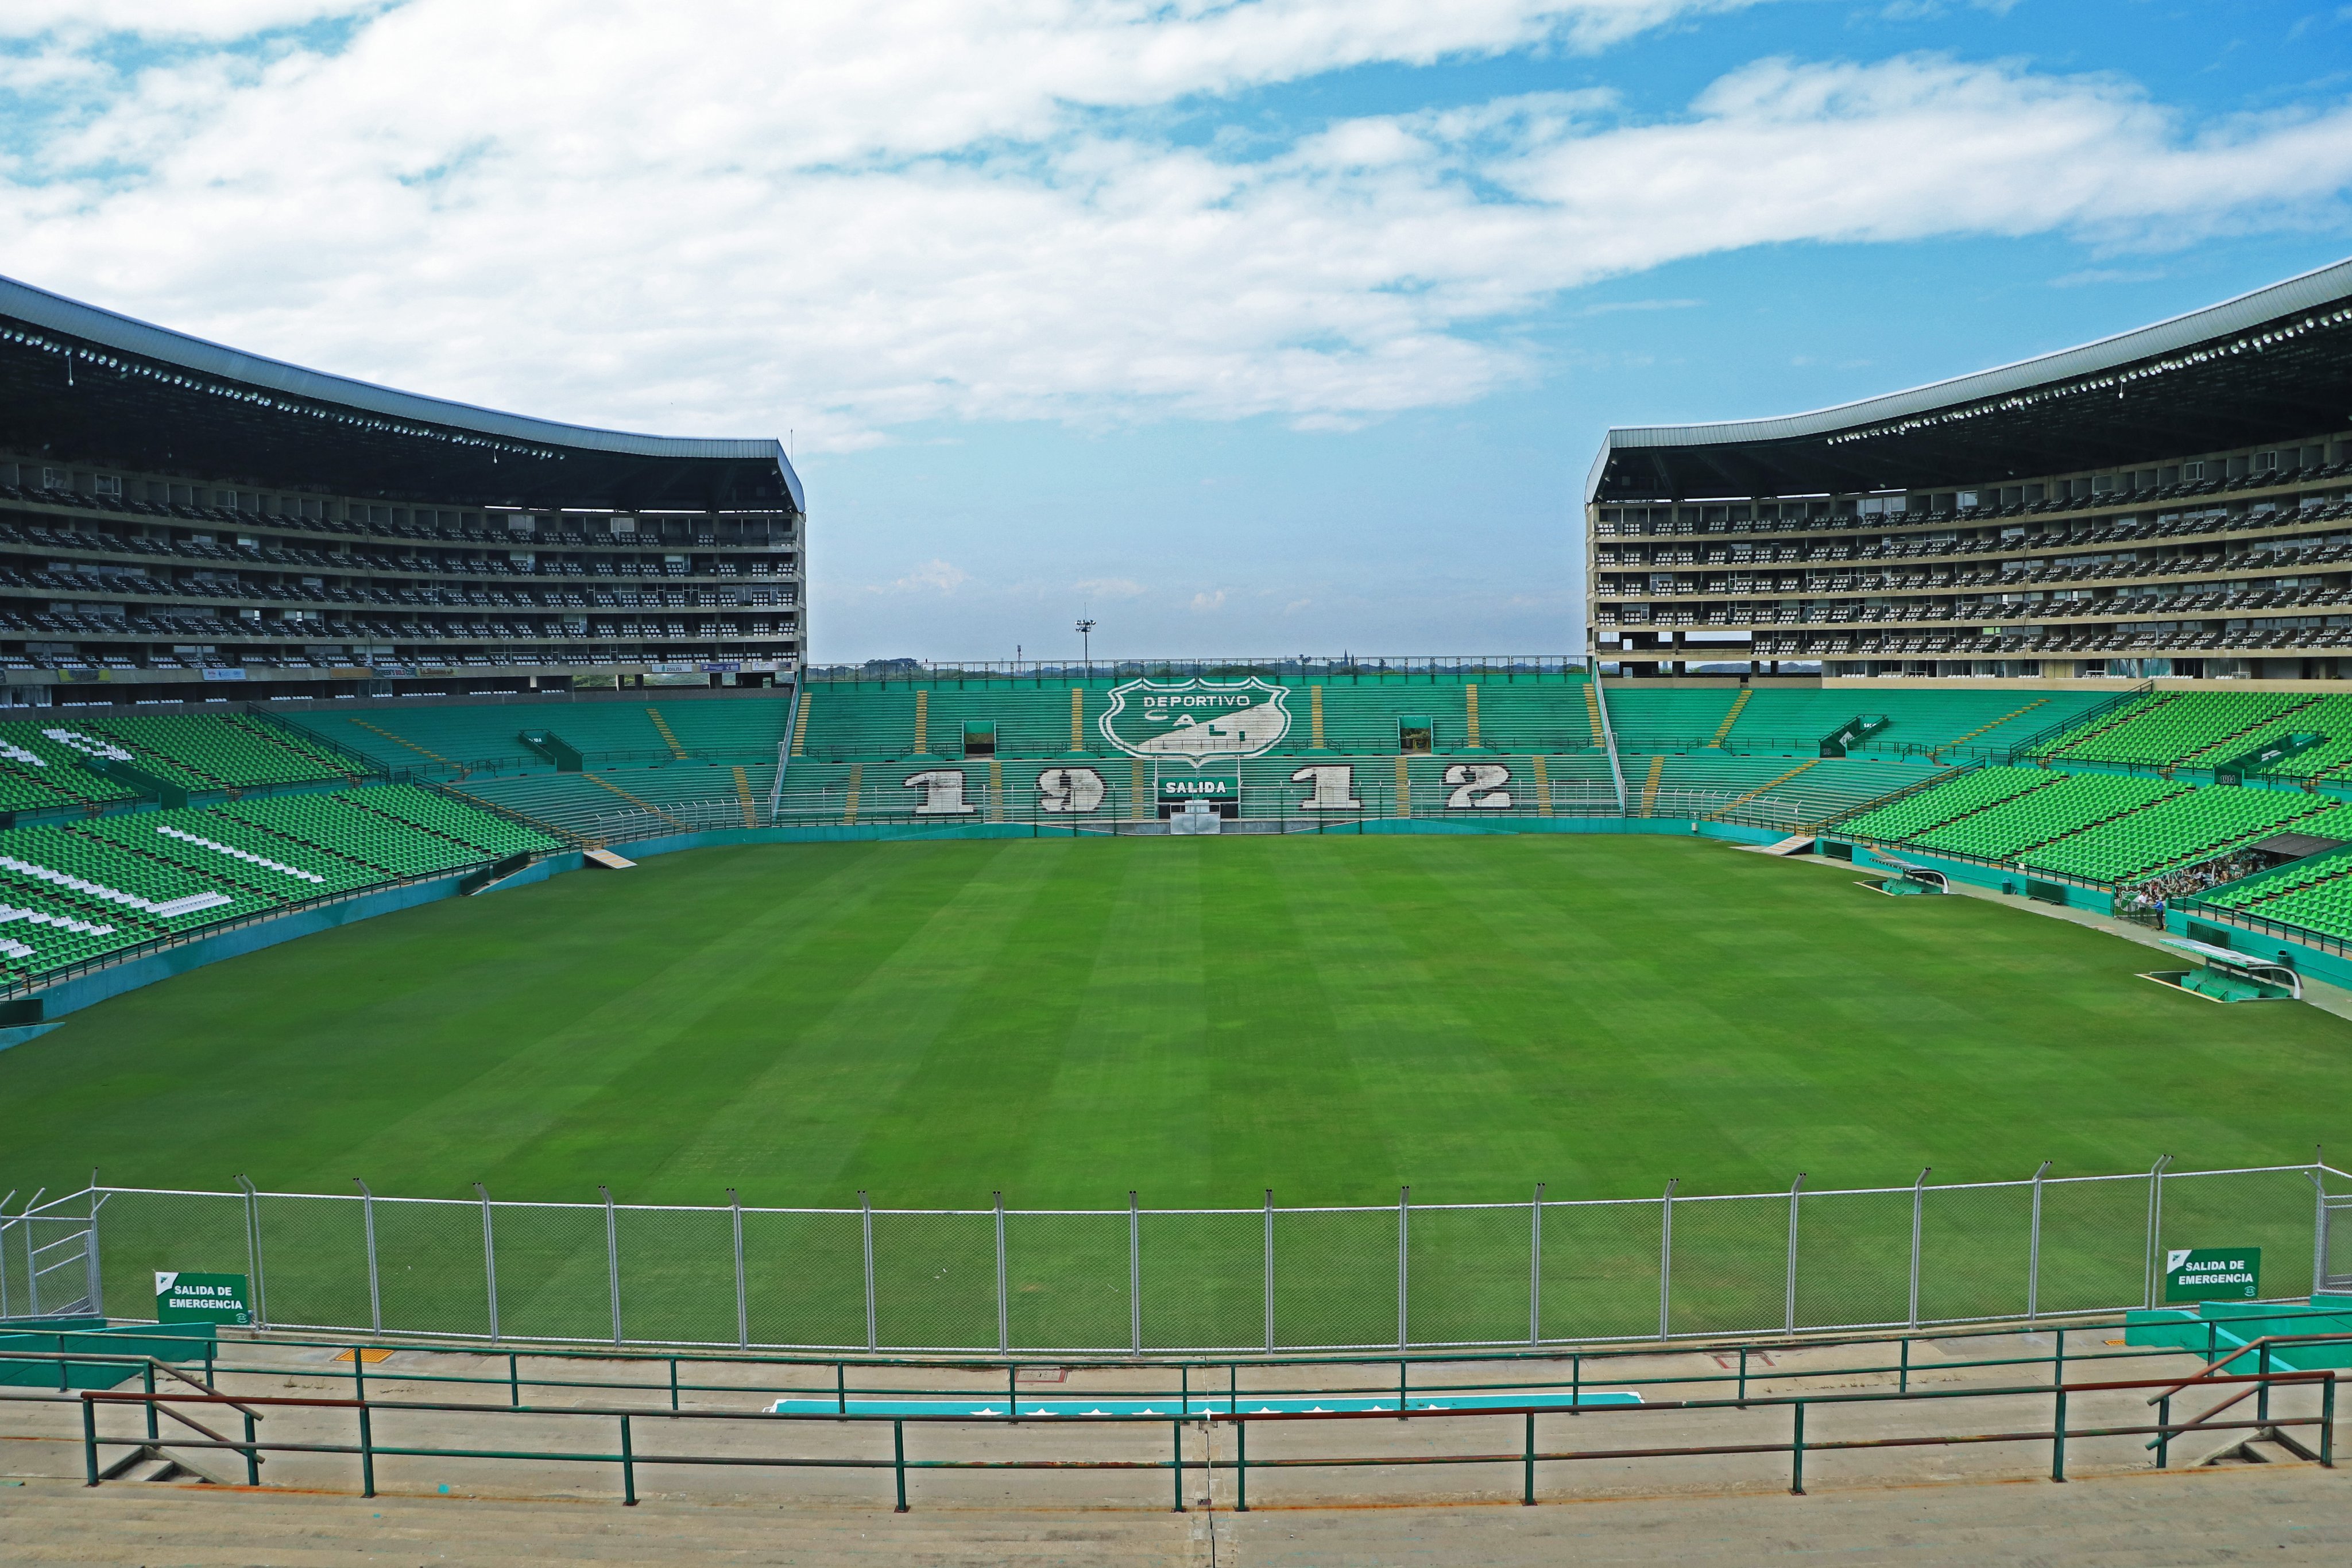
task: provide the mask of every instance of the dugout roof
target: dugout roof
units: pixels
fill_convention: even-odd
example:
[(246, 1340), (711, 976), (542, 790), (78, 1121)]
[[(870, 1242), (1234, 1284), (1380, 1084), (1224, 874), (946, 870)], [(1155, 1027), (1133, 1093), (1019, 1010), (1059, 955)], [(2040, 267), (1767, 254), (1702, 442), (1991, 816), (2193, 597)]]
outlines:
[(2352, 426), (2352, 259), (2187, 315), (2057, 353), (1837, 407), (1783, 417), (1694, 425), (1611, 429), (1588, 476), (1587, 500), (1794, 495), (1969, 486), (2008, 479), (2147, 463), (2223, 449), (2297, 441)]
[(0, 277), (0, 443), (81, 463), (400, 498), (547, 507), (804, 509), (803, 489), (781, 444), (773, 440), (663, 437), (563, 423), (415, 394), (243, 352)]

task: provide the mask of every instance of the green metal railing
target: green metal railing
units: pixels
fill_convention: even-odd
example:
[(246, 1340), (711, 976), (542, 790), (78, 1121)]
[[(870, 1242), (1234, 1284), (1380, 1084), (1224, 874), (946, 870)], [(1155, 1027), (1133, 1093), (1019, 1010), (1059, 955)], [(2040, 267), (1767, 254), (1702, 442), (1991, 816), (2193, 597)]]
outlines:
[[(358, 1459), (362, 1496), (376, 1496), (378, 1459), (402, 1458), (615, 1465), (625, 1504), (637, 1501), (637, 1469), (648, 1466), (891, 1470), (896, 1510), (907, 1511), (909, 1470), (1170, 1471), (1174, 1510), (1184, 1511), (1187, 1471), (1230, 1473), (1237, 1510), (1247, 1511), (1249, 1471), (1511, 1463), (1521, 1469), (1521, 1503), (1537, 1502), (1537, 1468), (1584, 1460), (1788, 1454), (1790, 1492), (1803, 1494), (1806, 1455), (1864, 1449), (2002, 1443), (2049, 1444), (2052, 1480), (2065, 1480), (2069, 1441), (2144, 1436), (2161, 1469), (2182, 1435), (2242, 1431), (2279, 1437), (2285, 1429), (2316, 1427), (2316, 1461), (2333, 1467), (2336, 1371), (2282, 1369), (2275, 1354), (2288, 1346), (2352, 1344), (2352, 1333), (2272, 1334), (2222, 1356), (2210, 1322), (2206, 1366), (2193, 1377), (2081, 1378), (2084, 1364), (2196, 1354), (2161, 1345), (2069, 1352), (2063, 1329), (2046, 1353), (1937, 1359), (1939, 1380), (1954, 1371), (2048, 1368), (2048, 1380), (1914, 1386), (1916, 1337), (1754, 1341), (1711, 1347), (1719, 1372), (1648, 1372), (1606, 1381), (1649, 1391), (1715, 1386), (1717, 1394), (1597, 1406), (1590, 1372), (1657, 1355), (1642, 1350), (1161, 1363), (1105, 1360), (1076, 1365), (1175, 1375), (1177, 1386), (1144, 1397), (1178, 1399), (1174, 1413), (1055, 1414), (1056, 1426), (1168, 1427), (1168, 1458), (908, 1457), (907, 1427), (1007, 1427), (1048, 1413), (1020, 1402), (1021, 1361), (758, 1356), (617, 1357), (667, 1375), (662, 1382), (522, 1375), (521, 1360), (611, 1364), (612, 1353), (508, 1353), (504, 1376), (449, 1371), (377, 1373), (382, 1381), (496, 1388), (504, 1401), (373, 1397), (357, 1343), (269, 1340), (267, 1350), (294, 1350), (340, 1344), (351, 1354), (351, 1396), (238, 1396), (219, 1391), (220, 1377), (320, 1376), (317, 1362), (220, 1362), (211, 1336), (187, 1340), (188, 1362), (205, 1361), (202, 1379), (151, 1357), (72, 1351), (62, 1333), (54, 1356), (14, 1348), (0, 1364), (56, 1363), (61, 1392), (16, 1397), (79, 1404), (87, 1484), (108, 1479), (102, 1450), (170, 1448), (237, 1455), (253, 1487), (269, 1454), (342, 1455)], [(1519, 1450), (1248, 1457), (1248, 1427), (1263, 1423), (1458, 1419), (1517, 1416), (1523, 1436)], [(1639, 1447), (1546, 1448), (1538, 1444), (1538, 1416), (1574, 1419), (1782, 1408), (1790, 1412), (1786, 1439)], [(750, 1423), (788, 1433), (813, 1422), (891, 1429), (888, 1457), (640, 1451), (636, 1436), (645, 1421)], [(1829, 1408), (1938, 1407), (1947, 1400), (1990, 1398), (2052, 1401), (2047, 1427), (1825, 1439), (1806, 1435), (1808, 1411)], [(377, 1435), (379, 1418), (432, 1415), (551, 1416), (614, 1424), (617, 1448), (562, 1449), (385, 1442)], [(1339, 1411), (1248, 1410), (1244, 1402), (1333, 1388), (1240, 1389), (1240, 1371), (1393, 1366), (1399, 1371), (1395, 1406)], [(853, 1386), (850, 1368), (947, 1370), (976, 1378), (1005, 1377), (1006, 1408), (1000, 1414), (880, 1413), (851, 1407), (854, 1395), (910, 1397), (907, 1386)], [(687, 1408), (688, 1394), (755, 1397), (808, 1390), (694, 1381), (679, 1371), (698, 1364), (832, 1371), (835, 1409), (817, 1412)], [(352, 1410), (356, 1429), (352, 1442), (264, 1440), (259, 1428), (272, 1410)], [(1412, 1369), (1469, 1363), (1567, 1363), (1569, 1379), (1412, 1383)], [(2070, 1397), (2146, 1391), (2156, 1418), (2125, 1425), (2077, 1426), (2068, 1420)], [(666, 1402), (583, 1406), (524, 1400), (524, 1389), (662, 1396)], [(75, 1366), (141, 1376), (139, 1390), (62, 1392)], [(1231, 1457), (1185, 1458), (1185, 1427), (1234, 1427)], [(1769, 1358), (1859, 1346), (1885, 1350), (1876, 1361), (1805, 1368)], [(1525, 1392), (1529, 1402), (1452, 1408), (1415, 1407), (1412, 1396)], [(2172, 1420), (2171, 1400), (2192, 1387), (2231, 1393), (2224, 1404), (2186, 1421)], [(121, 1406), (144, 1416), (142, 1433), (117, 1437), (100, 1430), (100, 1409)], [(225, 1437), (187, 1413), (212, 1406), (243, 1416), (242, 1437)], [(2277, 1414), (2273, 1396), (2303, 1387), (2318, 1393), (2315, 1414)], [(1206, 1395), (1194, 1377), (1222, 1371), (1228, 1391)], [(1933, 1336), (1939, 1343), (2011, 1336), (2013, 1330)], [(2216, 1419), (2250, 1396), (2258, 1402), (2251, 1418)], [(159, 1414), (199, 1435), (163, 1438)], [(1853, 1390), (1853, 1381), (1891, 1376), (1894, 1388)], [(2251, 1354), (2260, 1364), (2252, 1373), (2225, 1370)], [(159, 1371), (186, 1385), (186, 1391), (158, 1387)], [(1803, 1388), (1805, 1380), (1836, 1379), (1838, 1388)], [(1761, 1375), (1779, 1386), (1767, 1394), (1750, 1386)]]

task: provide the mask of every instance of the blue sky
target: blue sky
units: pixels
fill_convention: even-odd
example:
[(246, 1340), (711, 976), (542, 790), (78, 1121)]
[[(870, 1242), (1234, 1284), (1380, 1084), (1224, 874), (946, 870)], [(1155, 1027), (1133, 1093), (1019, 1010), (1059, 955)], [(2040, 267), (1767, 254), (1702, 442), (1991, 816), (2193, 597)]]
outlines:
[(1832, 403), (2037, 353), (2191, 308), (2352, 254), (2352, 6), (2158, 0), (887, 0), (782, 8), (749, 0), (15, 0), (0, 11), (0, 271), (94, 302), (326, 369), (552, 417), (678, 434), (791, 434), (810, 490), (816, 658), (1060, 656), (1085, 613), (1117, 654), (1562, 652), (1579, 647), (1579, 488), (1607, 425), (1758, 415)]

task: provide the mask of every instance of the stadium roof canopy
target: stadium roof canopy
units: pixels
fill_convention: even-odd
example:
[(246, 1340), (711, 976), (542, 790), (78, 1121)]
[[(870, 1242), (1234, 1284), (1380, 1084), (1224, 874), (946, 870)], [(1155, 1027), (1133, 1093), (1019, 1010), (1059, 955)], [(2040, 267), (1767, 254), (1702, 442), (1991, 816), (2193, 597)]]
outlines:
[(1965, 486), (2019, 477), (2148, 463), (2231, 448), (2293, 441), (2352, 427), (2352, 259), (2187, 315), (2073, 349), (1903, 392), (1794, 416), (1692, 425), (1612, 429), (1588, 476), (1587, 500), (1801, 495)]
[(637, 508), (805, 508), (802, 485), (780, 443), (771, 439), (677, 438), (616, 432), (517, 415), (394, 390), (236, 350), (0, 277), (0, 440), (26, 452), (53, 451), (76, 462), (224, 478), (249, 476), (259, 486), (327, 488), (351, 494), (498, 505)]

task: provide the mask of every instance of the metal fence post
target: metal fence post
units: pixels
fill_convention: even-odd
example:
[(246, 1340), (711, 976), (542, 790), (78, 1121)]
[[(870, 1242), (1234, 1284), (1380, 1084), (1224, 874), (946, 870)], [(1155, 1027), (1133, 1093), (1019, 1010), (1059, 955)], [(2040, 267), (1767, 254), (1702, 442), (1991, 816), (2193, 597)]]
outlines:
[(362, 1178), (353, 1178), (362, 1196), (363, 1231), (366, 1249), (372, 1331), (380, 1335), (383, 1331), (380, 1283), (380, 1269), (372, 1190)]
[(1672, 1266), (1672, 1211), (1678, 1178), (1670, 1178), (1662, 1198), (1662, 1236), (1658, 1336), (1662, 1341), (1669, 1338), (1670, 1322)]
[(92, 1174), (89, 1216), (84, 1237), (89, 1309), (91, 1315), (102, 1318), (106, 1316), (103, 1294), (103, 1280), (99, 1243), (98, 1226), (99, 1212), (105, 1200), (97, 1188), (97, 1172), (94, 1168)]
[(2315, 1186), (2315, 1232), (2313, 1294), (2317, 1295), (2326, 1290), (2328, 1216), (2324, 1175), (2323, 1147), (2315, 1145), (2314, 1165), (2308, 1174)]
[(495, 1343), (500, 1339), (498, 1289), (495, 1264), (495, 1248), (491, 1202), (482, 1183), (472, 1184), (480, 1202), (486, 1269), (486, 1285), (490, 1338)]
[(623, 1316), (617, 1248), (617, 1229), (615, 1207), (608, 1187), (600, 1185), (598, 1190), (604, 1201), (607, 1248), (608, 1275), (613, 1343), (617, 1346), (624, 1343)]
[(1140, 1261), (1139, 1213), (1137, 1191), (1131, 1189), (1129, 1195), (1129, 1267), (1131, 1352), (1139, 1354), (1141, 1350)]
[(1009, 1311), (1005, 1219), (1003, 1196), (1001, 1190), (993, 1193), (997, 1333), (997, 1349), (1001, 1354), (1009, 1353)]
[(11, 1189), (4, 1196), (0, 1196), (0, 1320), (17, 1315), (11, 1308), (6, 1239), (10, 1223), (5, 1215), (5, 1205), (14, 1199), (17, 1189)]
[(870, 1353), (877, 1348), (875, 1255), (873, 1219), (869, 1194), (862, 1188), (859, 1192), (863, 1229), (863, 1253), (865, 1296), (866, 1347)]
[(743, 1234), (742, 1211), (737, 1189), (727, 1189), (730, 1207), (739, 1349), (748, 1349), (748, 1297)]
[(1546, 1184), (1538, 1181), (1536, 1185), (1531, 1205), (1530, 1325), (1529, 1344), (1534, 1345), (1540, 1343), (1542, 1265), (1542, 1205)]
[(1790, 1191), (1787, 1248), (1785, 1301), (1785, 1333), (1793, 1333), (1796, 1328), (1800, 1200), (1807, 1173), (1799, 1172)]
[(2039, 1264), (2043, 1206), (2043, 1181), (2053, 1163), (2046, 1158), (2040, 1166), (2032, 1179), (2032, 1196), (2029, 1248), (2029, 1269), (2026, 1317), (2029, 1323), (2035, 1322), (2038, 1316)]
[(264, 1257), (258, 1215), (257, 1188), (247, 1176), (240, 1174), (236, 1178), (246, 1196), (248, 1254), (255, 1326), (268, 1329)]
[(1398, 1209), (1398, 1267), (1397, 1277), (1398, 1344), (1401, 1351), (1409, 1344), (1409, 1203), (1410, 1186), (1401, 1187)]
[(1273, 1189), (1265, 1189), (1264, 1226), (1264, 1319), (1265, 1348), (1270, 1354), (1276, 1348), (1275, 1251), (1275, 1212)]
[(2149, 1175), (2147, 1239), (2144, 1260), (2146, 1291), (2145, 1308), (2152, 1311), (2157, 1305), (2159, 1272), (2158, 1262), (2161, 1231), (2162, 1186), (2165, 1170), (2171, 1158), (2168, 1154), (2159, 1156), (2151, 1168)]
[(1909, 1302), (1907, 1326), (1916, 1330), (1920, 1320), (1920, 1291), (1925, 1183), (1932, 1168), (1924, 1166), (1915, 1185), (1912, 1221), (1909, 1281)]

